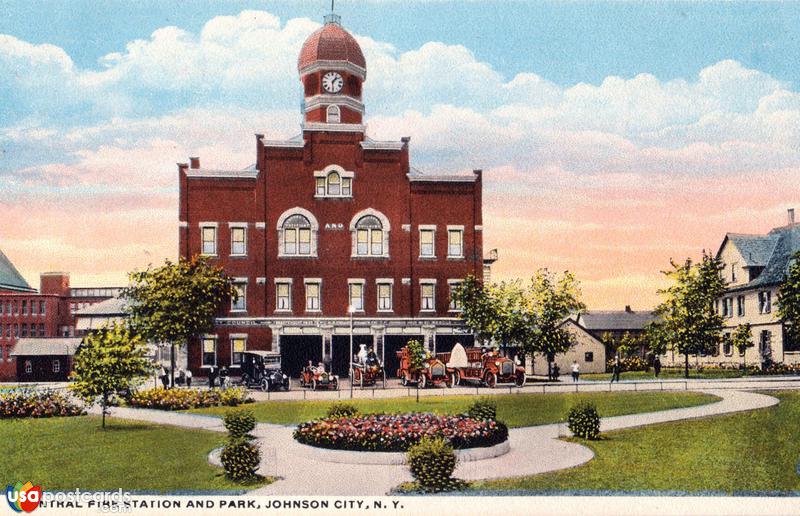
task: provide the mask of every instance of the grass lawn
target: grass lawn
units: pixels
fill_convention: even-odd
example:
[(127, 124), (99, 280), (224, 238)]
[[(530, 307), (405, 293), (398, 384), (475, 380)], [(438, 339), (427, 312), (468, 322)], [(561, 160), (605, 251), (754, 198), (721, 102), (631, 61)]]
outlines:
[(226, 480), (221, 469), (211, 466), (207, 461), (207, 454), (222, 442), (225, 434), (207, 431), (188, 429), (108, 418), (106, 431), (100, 429), (100, 418), (93, 416), (80, 416), (36, 419), (0, 419), (0, 442), (7, 443), (0, 467), (0, 478), (9, 481), (30, 481), (41, 484), (44, 490), (69, 490), (77, 488), (89, 490), (122, 490), (169, 492), (181, 491), (240, 490), (248, 488)]
[[(570, 407), (581, 401), (590, 401), (595, 403), (601, 415), (610, 416), (655, 411), (706, 404), (718, 400), (714, 396), (691, 392), (615, 392), (609, 393), (520, 394), (491, 396), (498, 402), (498, 418), (513, 427), (540, 425), (564, 420)], [(476, 397), (462, 396), (423, 397), (418, 404), (413, 397), (386, 399), (367, 399), (345, 400), (357, 406), (363, 413), (392, 412), (407, 412), (464, 413)], [(332, 401), (271, 401), (248, 404), (246, 408), (252, 410), (259, 421), (281, 424), (297, 424), (324, 416)], [(226, 406), (190, 410), (193, 412), (220, 416), (232, 408)]]
[[(743, 371), (735, 370), (709, 369), (699, 372), (690, 368), (689, 375), (689, 379), (705, 379), (738, 378), (747, 376)], [(652, 380), (656, 379), (652, 369), (649, 371), (633, 371), (621, 373), (620, 380)], [(675, 368), (663, 368), (658, 379), (684, 379), (684, 370)], [(579, 379), (594, 381), (610, 381), (612, 373), (592, 373), (590, 374), (581, 374)]]
[(566, 470), (526, 477), (472, 483), (472, 488), (480, 490), (545, 491), (586, 490), (632, 491), (645, 490), (694, 492), (711, 491), (729, 494), (751, 491), (787, 492), (800, 490), (800, 477), (796, 470), (800, 455), (800, 441), (797, 437), (797, 429), (800, 424), (800, 391), (783, 391), (774, 394), (782, 401), (778, 406), (748, 412), (687, 421), (667, 423), (637, 429), (621, 430), (605, 434), (602, 440), (593, 442), (579, 441), (593, 449), (597, 456), (587, 464)]

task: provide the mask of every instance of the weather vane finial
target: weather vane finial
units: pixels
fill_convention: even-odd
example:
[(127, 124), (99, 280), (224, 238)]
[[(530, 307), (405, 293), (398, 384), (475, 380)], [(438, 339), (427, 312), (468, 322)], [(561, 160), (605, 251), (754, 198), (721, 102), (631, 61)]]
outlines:
[(326, 15), (324, 18), (325, 23), (327, 24), (331, 23), (340, 24), (341, 17), (334, 12), (335, 6), (335, 0), (331, 0), (331, 10), (330, 14)]

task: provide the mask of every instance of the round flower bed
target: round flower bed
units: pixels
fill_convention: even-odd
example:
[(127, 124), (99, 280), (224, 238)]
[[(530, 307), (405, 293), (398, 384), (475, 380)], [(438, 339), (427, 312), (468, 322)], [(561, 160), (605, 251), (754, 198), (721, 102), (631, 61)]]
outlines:
[(490, 447), (506, 441), (508, 437), (508, 429), (503, 423), (493, 420), (480, 420), (471, 418), (465, 415), (452, 415), (444, 416), (426, 413), (413, 413), (409, 414), (377, 414), (340, 418), (328, 418), (302, 423), (294, 432), (294, 438), (300, 443), (323, 448), (358, 451), (400, 452), (405, 451), (425, 437), (445, 437), (455, 449)]

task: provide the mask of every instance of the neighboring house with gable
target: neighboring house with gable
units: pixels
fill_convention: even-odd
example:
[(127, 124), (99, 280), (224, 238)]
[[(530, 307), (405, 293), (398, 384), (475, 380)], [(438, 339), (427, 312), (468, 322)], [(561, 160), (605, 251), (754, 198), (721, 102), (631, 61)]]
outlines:
[[(740, 363), (744, 360), (750, 364), (759, 364), (768, 358), (775, 362), (800, 363), (800, 342), (788, 342), (783, 324), (777, 314), (778, 292), (790, 265), (792, 255), (800, 249), (800, 224), (795, 223), (794, 210), (789, 209), (787, 225), (773, 229), (765, 235), (727, 233), (716, 255), (722, 262), (724, 267), (722, 273), (728, 284), (726, 292), (715, 304), (715, 308), (723, 318), (723, 342), (717, 351), (709, 355), (697, 357), (695, 361), (703, 363)], [(739, 324), (751, 324), (754, 345), (743, 357), (730, 343), (730, 337)], [(682, 358), (676, 355), (673, 360), (680, 362)]]

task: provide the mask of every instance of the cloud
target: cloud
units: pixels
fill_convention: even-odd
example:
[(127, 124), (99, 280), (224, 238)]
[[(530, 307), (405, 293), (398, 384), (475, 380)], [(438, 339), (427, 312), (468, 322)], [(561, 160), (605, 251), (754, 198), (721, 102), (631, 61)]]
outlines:
[[(464, 46), (433, 41), (403, 52), (391, 43), (356, 34), (369, 64), (364, 94), (369, 135), (378, 140), (412, 136), (412, 163), (425, 171), (443, 173), (484, 168), (486, 248), (499, 247), (502, 255), (495, 267), (498, 277), (524, 276), (542, 266), (572, 269), (585, 280), (584, 291), (592, 307), (656, 302), (654, 289), (669, 258), (689, 255), (717, 245), (726, 231), (762, 232), (783, 222), (783, 211), (796, 201), (796, 177), (800, 163), (800, 95), (791, 85), (730, 59), (711, 64), (691, 77), (662, 80), (646, 72), (629, 78), (610, 76), (597, 84), (558, 85), (547, 80), (545, 71), (529, 70), (508, 78)], [(197, 33), (173, 26), (161, 28), (101, 58), (95, 68), (79, 68), (62, 48), (0, 35), (0, 98), (10, 100), (0, 104), (0, 179), (4, 187), (2, 243), (34, 284), (37, 270), (66, 267), (88, 282), (123, 276), (126, 270), (175, 253), (177, 187), (175, 163), (199, 154), (205, 166), (240, 168), (255, 162), (253, 132), (283, 139), (299, 132), (301, 91), (295, 64), (302, 43), (320, 24), (304, 18), (284, 20), (264, 11), (243, 11), (237, 15), (213, 17)], [(116, 259), (104, 261), (111, 245)]]

